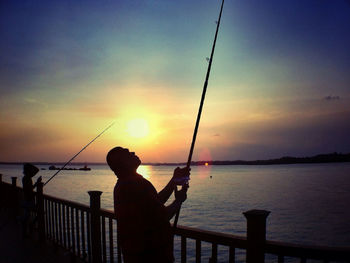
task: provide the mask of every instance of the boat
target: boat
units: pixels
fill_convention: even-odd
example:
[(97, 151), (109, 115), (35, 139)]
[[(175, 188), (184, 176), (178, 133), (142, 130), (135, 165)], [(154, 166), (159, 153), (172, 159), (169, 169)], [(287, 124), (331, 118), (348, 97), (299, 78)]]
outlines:
[(52, 170), (74, 170), (87, 171), (91, 171), (91, 168), (87, 167), (87, 165), (83, 166), (85, 167), (79, 168), (61, 168), (54, 166), (56, 165), (52, 165), (47, 169)]
[(85, 171), (89, 171), (92, 169), (86, 166), (88, 165), (84, 165), (84, 167), (83, 168), (79, 168), (79, 170)]

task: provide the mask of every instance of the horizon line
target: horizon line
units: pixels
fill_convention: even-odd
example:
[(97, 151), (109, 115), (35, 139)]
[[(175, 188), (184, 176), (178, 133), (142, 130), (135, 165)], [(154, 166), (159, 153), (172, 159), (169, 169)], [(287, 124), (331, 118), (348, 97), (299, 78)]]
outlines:
[[(277, 158), (264, 159), (248, 160), (207, 160), (191, 161), (191, 164), (195, 165), (208, 163), (209, 165), (215, 163), (248, 163), (246, 164), (257, 162), (271, 162), (286, 159), (284, 160), (291, 159), (309, 159), (330, 156), (348, 156), (350, 159), (350, 153), (344, 153), (332, 152), (334, 153), (320, 154), (309, 156), (298, 157), (292, 156), (285, 156)], [(7, 161), (0, 161), (0, 164), (18, 165), (19, 164), (30, 163), (40, 165), (56, 165), (64, 164), (67, 162), (53, 162), (45, 161), (47, 162), (37, 161), (30, 161), (32, 162), (24, 161), (13, 161), (15, 162)], [(141, 163), (141, 165), (186, 165), (186, 162), (144, 162), (146, 163)], [(107, 162), (72, 162), (67, 165), (107, 165)]]

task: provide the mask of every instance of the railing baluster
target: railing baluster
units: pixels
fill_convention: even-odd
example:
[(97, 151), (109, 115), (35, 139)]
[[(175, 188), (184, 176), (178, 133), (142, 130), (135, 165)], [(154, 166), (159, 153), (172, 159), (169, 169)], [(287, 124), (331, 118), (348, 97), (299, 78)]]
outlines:
[(119, 237), (118, 232), (118, 224), (116, 220), (117, 227), (116, 228), (117, 244), (117, 260), (118, 258), (117, 262), (120, 263), (122, 262), (121, 250)]
[(82, 257), (85, 261), (86, 259), (86, 249), (85, 232), (85, 221), (84, 212), (85, 211), (81, 210), (81, 231), (82, 247)]
[(50, 236), (51, 240), (55, 241), (54, 240), (54, 211), (53, 213), (54, 209), (54, 205), (53, 201), (50, 201)]
[(278, 263), (284, 263), (284, 256), (282, 255), (278, 255)]
[(59, 223), (58, 221), (59, 225), (59, 240), (61, 246), (63, 244), (63, 240), (62, 225), (62, 218), (61, 211), (62, 207), (61, 203), (58, 203), (58, 211)]
[(63, 229), (63, 245), (66, 249), (67, 247), (67, 235), (66, 220), (66, 207), (64, 204), (62, 207), (62, 213)]
[(105, 222), (105, 218), (106, 217), (102, 216), (101, 225), (102, 223), (102, 231), (101, 229), (102, 233), (102, 254), (103, 262), (107, 262), (106, 255), (106, 235)]
[(75, 244), (74, 225), (75, 225), (74, 222), (74, 209), (75, 208), (71, 207), (71, 215), (70, 213), (71, 217), (71, 236), (72, 246), (72, 250), (75, 255), (76, 252)]
[(79, 258), (81, 255), (80, 240), (80, 236), (79, 219), (79, 211), (77, 207), (76, 209), (76, 214), (75, 212), (76, 220), (76, 240), (77, 254)]
[(88, 211), (87, 216), (87, 235), (88, 251), (88, 262), (91, 262), (91, 243), (90, 239), (91, 241), (90, 225), (90, 215), (91, 215)]
[(235, 263), (235, 248), (231, 246), (229, 248), (229, 263)]
[(66, 206), (66, 214), (67, 230), (67, 238), (68, 244), (68, 248), (71, 252), (71, 242), (70, 235), (71, 237), (70, 232), (71, 234), (70, 230), (71, 232), (70, 224), (71, 226), (70, 221), (70, 210), (69, 206)]
[(110, 262), (113, 263), (114, 261), (114, 256), (113, 252), (114, 254), (113, 245), (114, 245), (113, 242), (113, 226), (112, 222), (113, 224), (112, 218), (109, 217), (109, 244), (110, 252), (109, 250), (110, 256)]
[(200, 263), (201, 261), (201, 241), (200, 239), (196, 239), (196, 263)]
[(55, 203), (53, 200), (51, 203), (51, 221), (52, 233), (51, 237), (53, 242), (55, 242), (55, 232), (56, 234), (55, 229)]
[(55, 227), (55, 241), (57, 244), (59, 240), (59, 236), (58, 221), (58, 211), (57, 207), (58, 205), (56, 201), (54, 207), (54, 211), (55, 217), (54, 215)]
[(211, 261), (212, 259), (211, 263), (216, 263), (217, 261), (217, 251), (218, 245), (216, 243), (212, 243), (212, 252)]
[(48, 213), (48, 200), (46, 199), (44, 199), (45, 211), (44, 213), (45, 217), (45, 229), (46, 237), (49, 238), (49, 228)]
[(181, 261), (182, 263), (186, 263), (187, 253), (186, 237), (182, 236), (181, 237)]
[(47, 200), (47, 214), (48, 228), (48, 232), (47, 232), (49, 239), (52, 239), (51, 228), (52, 230), (51, 219), (51, 201)]

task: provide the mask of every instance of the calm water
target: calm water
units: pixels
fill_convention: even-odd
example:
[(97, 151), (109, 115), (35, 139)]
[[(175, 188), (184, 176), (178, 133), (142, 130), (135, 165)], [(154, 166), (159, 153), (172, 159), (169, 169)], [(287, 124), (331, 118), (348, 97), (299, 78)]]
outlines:
[[(272, 240), (306, 244), (311, 244), (335, 246), (350, 246), (350, 164), (346, 163), (333, 164), (272, 165), (268, 166), (209, 166), (193, 167), (191, 173), (190, 188), (188, 192), (188, 199), (183, 205), (178, 224), (216, 231), (241, 235), (246, 235), (246, 222), (242, 212), (252, 209), (264, 209), (272, 212), (267, 221), (267, 239)], [(98, 190), (103, 191), (102, 200), (102, 207), (113, 210), (113, 189), (116, 182), (116, 178), (107, 166), (95, 165), (90, 172), (78, 171), (63, 171), (45, 187), (44, 192), (51, 195), (87, 204), (89, 203), (88, 190)], [(138, 171), (154, 184), (157, 190), (161, 190), (170, 178), (174, 167), (170, 166), (141, 166)], [(3, 180), (9, 182), (11, 176), (22, 177), (22, 167), (18, 165), (0, 165), (0, 171), (3, 175)], [(41, 170), (40, 174), (45, 182), (56, 171)]]

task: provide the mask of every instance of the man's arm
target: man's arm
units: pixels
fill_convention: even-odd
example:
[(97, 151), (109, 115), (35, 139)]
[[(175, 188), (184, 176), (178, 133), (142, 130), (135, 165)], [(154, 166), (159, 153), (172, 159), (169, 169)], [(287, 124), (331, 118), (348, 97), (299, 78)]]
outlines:
[(169, 220), (174, 216), (181, 206), (181, 205), (187, 198), (187, 188), (185, 185), (180, 191), (176, 192), (175, 196), (175, 200), (170, 205), (165, 207), (166, 208), (167, 216), (168, 220)]
[(37, 188), (38, 182), (39, 184), (42, 180), (42, 177), (41, 176), (37, 179), (36, 183), (32, 186), (33, 190), (36, 186)]
[(163, 204), (167, 201), (172, 193), (175, 189), (176, 185), (182, 185), (189, 180), (190, 169), (186, 167), (185, 168), (181, 168), (177, 167), (174, 171), (173, 177), (171, 179), (165, 187), (158, 193), (158, 197), (159, 201)]
[(159, 201), (163, 204), (167, 201), (174, 190), (176, 186), (175, 181), (174, 183), (173, 177), (164, 188), (158, 193), (158, 197)]

